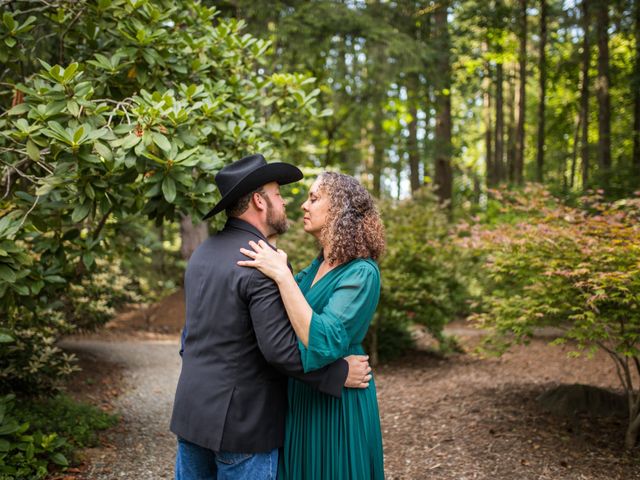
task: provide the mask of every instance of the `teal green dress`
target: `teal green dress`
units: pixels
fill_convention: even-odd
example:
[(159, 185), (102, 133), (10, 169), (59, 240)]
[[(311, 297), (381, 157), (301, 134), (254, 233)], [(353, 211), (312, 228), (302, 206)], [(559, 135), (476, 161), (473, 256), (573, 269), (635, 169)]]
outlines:
[[(294, 379), (289, 379), (285, 443), (281, 457), (279, 478), (286, 480), (361, 480), (384, 479), (382, 441), (375, 383), (371, 381), (367, 389), (343, 389), (342, 399), (323, 394)], [(363, 354), (362, 342), (375, 311), (380, 296), (380, 276), (377, 264), (369, 259), (356, 259), (337, 267), (326, 274), (311, 287), (322, 260), (316, 259), (312, 264), (296, 276), (296, 280), (313, 311), (307, 348), (299, 341), (302, 360), (305, 371), (317, 369), (351, 354)]]

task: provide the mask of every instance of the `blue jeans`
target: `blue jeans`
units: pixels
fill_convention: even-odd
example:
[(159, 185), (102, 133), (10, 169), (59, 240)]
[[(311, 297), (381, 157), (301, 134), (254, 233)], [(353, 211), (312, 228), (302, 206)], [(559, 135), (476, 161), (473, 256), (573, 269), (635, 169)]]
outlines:
[(236, 453), (219, 451), (215, 452), (182, 439), (178, 437), (178, 446), (175, 469), (175, 480), (275, 480), (277, 476), (278, 456), (278, 449), (263, 453)]

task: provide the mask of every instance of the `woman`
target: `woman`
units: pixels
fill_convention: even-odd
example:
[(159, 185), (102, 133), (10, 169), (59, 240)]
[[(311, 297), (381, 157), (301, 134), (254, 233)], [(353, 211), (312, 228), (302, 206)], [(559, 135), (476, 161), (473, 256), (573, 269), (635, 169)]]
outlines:
[[(238, 264), (258, 268), (277, 283), (290, 320), (299, 340), (299, 346), (305, 371), (317, 369), (347, 355), (364, 353), (361, 345), (376, 308), (380, 292), (380, 274), (375, 262), (384, 251), (384, 230), (372, 196), (351, 176), (326, 171), (315, 181), (304, 204), (304, 230), (318, 239), (321, 249), (320, 256), (294, 278), (288, 267), (286, 254), (281, 250), (275, 251), (262, 241), (258, 244), (251, 242), (253, 250), (241, 249), (251, 259)], [(323, 394), (294, 379), (289, 379), (289, 400), (285, 440), (279, 477), (283, 479), (384, 479), (381, 432), (374, 380), (366, 389), (344, 389), (341, 400)]]

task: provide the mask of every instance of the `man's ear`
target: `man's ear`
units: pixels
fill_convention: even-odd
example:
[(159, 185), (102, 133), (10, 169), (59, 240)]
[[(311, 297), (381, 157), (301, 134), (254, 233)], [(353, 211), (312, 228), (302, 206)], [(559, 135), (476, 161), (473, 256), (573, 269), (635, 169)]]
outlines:
[(268, 207), (264, 198), (260, 193), (256, 192), (254, 193), (253, 193), (251, 201), (256, 209), (256, 210), (260, 211), (264, 210)]

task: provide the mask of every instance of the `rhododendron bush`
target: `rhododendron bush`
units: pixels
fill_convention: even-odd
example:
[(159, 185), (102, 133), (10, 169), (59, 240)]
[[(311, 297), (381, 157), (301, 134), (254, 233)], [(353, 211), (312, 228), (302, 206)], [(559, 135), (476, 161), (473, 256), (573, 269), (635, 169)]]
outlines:
[(145, 245), (152, 219), (158, 226), (174, 224), (188, 215), (197, 220), (220, 198), (213, 180), (218, 169), (248, 152), (259, 151), (272, 161), (302, 141), (306, 119), (329, 114), (314, 107), (319, 90), (314, 88), (314, 79), (303, 73), (267, 73), (269, 43), (242, 32), (246, 24), (240, 20), (219, 18), (218, 10), (195, 1), (179, 2), (173, 0), (97, 1), (83, 2), (41, 2), (13, 1), (0, 18), (0, 61), (5, 65), (0, 89), (0, 269), (0, 393), (47, 390), (72, 371), (69, 359), (54, 345), (58, 337), (76, 328), (92, 328), (104, 324), (124, 298), (133, 301), (137, 274), (119, 268), (149, 256)]
[(514, 342), (525, 343), (540, 326), (555, 326), (561, 332), (555, 342), (572, 344), (574, 356), (602, 349), (611, 357), (629, 402), (629, 420), (624, 444), (630, 448), (636, 443), (640, 426), (640, 197), (609, 203), (603, 200), (602, 192), (592, 193), (580, 199), (575, 207), (560, 203), (539, 186), (529, 186), (522, 193), (491, 192), (503, 204), (505, 217), (512, 220), (490, 228), (479, 224), (469, 227), (469, 235), (463, 238), (464, 245), (484, 253), (484, 311), (476, 316), (481, 324), (492, 331), (487, 344), (497, 351), (503, 351)]

